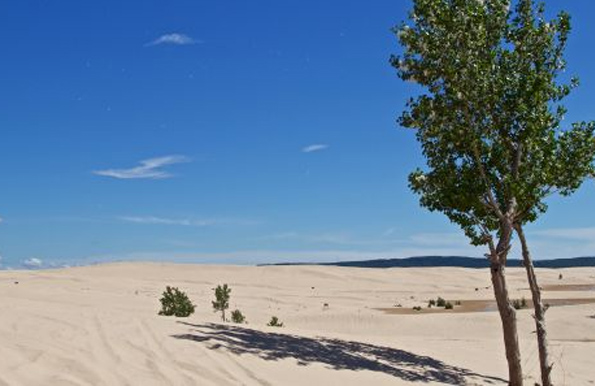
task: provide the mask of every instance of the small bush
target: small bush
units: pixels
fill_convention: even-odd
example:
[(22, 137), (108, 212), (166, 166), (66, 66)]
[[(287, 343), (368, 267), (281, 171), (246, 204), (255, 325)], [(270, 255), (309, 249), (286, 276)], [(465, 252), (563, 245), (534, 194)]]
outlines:
[(562, 273), (560, 273), (558, 279), (561, 280), (563, 279), (563, 277)]
[(450, 302), (446, 302), (444, 308), (445, 306), (445, 309), (449, 310), (454, 308), (453, 304)]
[(459, 300), (455, 302), (455, 305), (458, 306), (462, 305), (462, 302)]
[(236, 323), (241, 324), (246, 322), (246, 318), (245, 317), (239, 309), (237, 309), (231, 312), (231, 319), (233, 323)]
[(422, 308), (419, 306), (414, 306), (413, 309), (415, 311), (421, 311)]
[(436, 306), (436, 301), (434, 299), (430, 299), (432, 300), (429, 300), (428, 304), (428, 308), (431, 308), (432, 306)]
[(441, 307), (445, 307), (446, 303), (446, 300), (440, 297), (438, 297), (436, 301), (436, 306)]
[(274, 327), (283, 327), (284, 324), (281, 322), (279, 320), (276, 316), (272, 316), (271, 320), (270, 321), (267, 325), (267, 326)]
[(158, 315), (182, 317), (187, 317), (194, 313), (195, 309), (195, 305), (190, 300), (186, 293), (175, 287), (167, 286), (160, 300), (162, 308)]
[(520, 300), (516, 299), (512, 301), (513, 308), (517, 310), (523, 309), (527, 307), (527, 303), (525, 298), (524, 297)]

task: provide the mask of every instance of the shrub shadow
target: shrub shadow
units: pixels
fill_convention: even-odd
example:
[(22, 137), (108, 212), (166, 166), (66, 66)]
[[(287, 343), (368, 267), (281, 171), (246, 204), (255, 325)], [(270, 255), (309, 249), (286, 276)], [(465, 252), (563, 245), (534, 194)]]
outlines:
[(252, 354), (266, 360), (276, 360), (294, 358), (299, 364), (305, 366), (315, 362), (327, 365), (332, 369), (357, 371), (364, 370), (379, 372), (404, 380), (414, 382), (439, 382), (452, 385), (465, 385), (472, 381), (491, 384), (507, 383), (504, 379), (478, 374), (466, 369), (448, 365), (443, 362), (427, 356), (422, 356), (398, 349), (359, 342), (320, 337), (314, 338), (254, 330), (245, 327), (216, 324), (193, 324), (185, 322), (177, 322), (193, 328), (190, 333), (173, 335), (174, 338), (208, 344), (209, 349), (225, 349), (237, 355)]

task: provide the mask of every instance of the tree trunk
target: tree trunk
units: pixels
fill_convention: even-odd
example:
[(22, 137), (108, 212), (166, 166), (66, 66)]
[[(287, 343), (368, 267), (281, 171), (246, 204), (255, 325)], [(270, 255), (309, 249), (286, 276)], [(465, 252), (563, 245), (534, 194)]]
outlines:
[(515, 228), (521, 242), (524, 268), (525, 267), (532, 296), (533, 305), (535, 313), (534, 317), (536, 325), (536, 331), (538, 343), (540, 366), (542, 386), (552, 386), (551, 378), (550, 374), (553, 366), (549, 361), (547, 334), (546, 328), (545, 315), (546, 308), (544, 307), (541, 296), (541, 292), (536, 277), (532, 260), (525, 236), (521, 225), (515, 226)]
[(497, 262), (492, 262), (491, 267), (491, 276), (496, 300), (502, 324), (506, 354), (509, 370), (509, 386), (522, 386), (523, 382), (520, 349), (518, 339), (516, 312), (512, 306), (508, 295), (508, 291), (505, 276), (505, 266)]
[(512, 236), (512, 227), (506, 227), (500, 234), (500, 239), (496, 248), (491, 251), (490, 259), (491, 263), (490, 269), (492, 282), (495, 296), (502, 324), (506, 355), (509, 371), (509, 386), (523, 386), (523, 379), (520, 348), (518, 338), (516, 312), (510, 301), (506, 282), (505, 271), (506, 260), (510, 246), (510, 240)]

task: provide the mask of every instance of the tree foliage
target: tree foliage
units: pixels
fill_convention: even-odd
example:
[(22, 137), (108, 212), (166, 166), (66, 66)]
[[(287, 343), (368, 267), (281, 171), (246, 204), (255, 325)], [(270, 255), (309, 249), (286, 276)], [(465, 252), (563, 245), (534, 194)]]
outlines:
[(565, 128), (561, 124), (566, 110), (560, 103), (579, 82), (575, 77), (564, 83), (558, 79), (567, 66), (563, 56), (570, 30), (570, 16), (562, 11), (554, 20), (546, 21), (543, 4), (536, 4), (531, 0), (518, 0), (513, 4), (506, 0), (415, 0), (409, 22), (393, 29), (404, 49), (403, 55), (390, 58), (402, 79), (424, 86), (425, 92), (409, 101), (399, 121), (403, 127), (417, 129), (416, 135), (427, 161), (427, 168), (415, 170), (409, 177), (410, 187), (421, 196), (420, 204), (432, 211), (441, 211), (453, 222), (459, 225), (474, 245), (486, 245), (491, 239), (491, 233), (499, 231), (502, 220), (521, 225), (533, 221), (547, 209), (546, 198), (553, 193), (568, 195), (578, 189), (586, 178), (594, 175), (595, 138), (593, 122), (579, 122)]

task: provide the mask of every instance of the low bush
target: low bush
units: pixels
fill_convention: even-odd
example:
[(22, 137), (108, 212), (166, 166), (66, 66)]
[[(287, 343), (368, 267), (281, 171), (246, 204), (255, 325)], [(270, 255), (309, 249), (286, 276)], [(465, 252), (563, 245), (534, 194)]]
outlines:
[(270, 321), (267, 325), (267, 326), (274, 327), (283, 327), (284, 324), (281, 322), (280, 321), (276, 316), (272, 316), (271, 320)]
[(191, 301), (185, 292), (179, 290), (178, 288), (167, 286), (165, 291), (164, 291), (160, 300), (162, 307), (161, 312), (160, 310), (158, 315), (182, 317), (187, 317), (194, 313), (195, 309), (195, 305)]
[(441, 307), (445, 307), (446, 303), (446, 300), (440, 297), (438, 297), (436, 301), (436, 306)]
[(527, 303), (525, 298), (524, 297), (520, 300), (516, 299), (512, 301), (513, 308), (517, 310), (527, 308)]
[(239, 324), (246, 323), (246, 319), (245, 317), (239, 309), (237, 309), (231, 312), (231, 319), (233, 323), (237, 323)]

